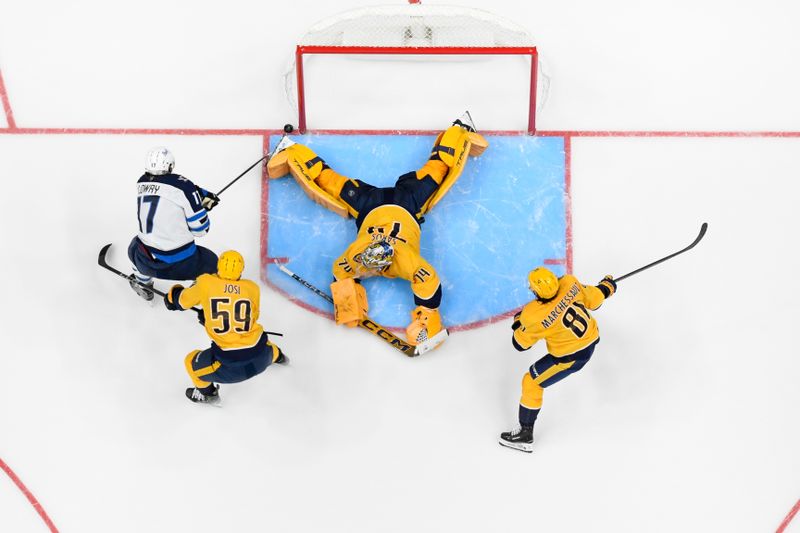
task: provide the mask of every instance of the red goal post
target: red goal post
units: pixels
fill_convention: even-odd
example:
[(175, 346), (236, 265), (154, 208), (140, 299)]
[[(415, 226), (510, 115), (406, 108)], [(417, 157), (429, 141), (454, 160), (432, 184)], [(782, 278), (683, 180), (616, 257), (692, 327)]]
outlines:
[[(406, 4), (391, 6), (379, 6), (355, 9), (327, 19), (313, 26), (297, 45), (293, 63), (285, 76), (287, 97), (296, 109), (299, 132), (304, 133), (308, 128), (308, 105), (309, 97), (306, 61), (309, 56), (320, 55), (346, 57), (368, 57), (444, 63), (450, 61), (454, 64), (471, 58), (504, 56), (530, 59), (528, 63), (521, 63), (529, 72), (515, 72), (513, 82), (520, 93), (526, 92), (514, 109), (524, 104), (527, 121), (522, 132), (532, 135), (536, 132), (537, 103), (541, 108), (550, 81), (542, 73), (537, 49), (527, 31), (514, 23), (484, 11), (470, 8), (436, 5)], [(336, 75), (343, 78), (363, 67), (354, 66), (350, 72), (342, 71)], [(501, 85), (504, 81), (502, 73), (496, 83)], [(523, 110), (519, 109), (514, 115), (522, 115)]]

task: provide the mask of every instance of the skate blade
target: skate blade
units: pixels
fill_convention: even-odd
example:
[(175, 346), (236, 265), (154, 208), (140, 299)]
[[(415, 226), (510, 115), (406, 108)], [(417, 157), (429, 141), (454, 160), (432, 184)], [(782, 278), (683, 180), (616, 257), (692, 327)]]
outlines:
[(198, 405), (201, 405), (209, 407), (220, 408), (222, 407), (222, 402), (220, 399), (220, 401), (212, 403), (208, 402), (192, 402)]
[(295, 144), (297, 144), (288, 137), (284, 136), (280, 141), (273, 151), (273, 155), (277, 154), (290, 146)]
[(527, 453), (532, 453), (533, 449), (533, 445), (525, 443), (511, 443), (500, 439), (498, 442), (500, 445), (508, 448), (513, 449)]
[(448, 329), (444, 329), (432, 337), (421, 343), (416, 346), (415, 350), (415, 354), (418, 356), (428, 352), (434, 349), (444, 342), (448, 338), (449, 334), (447, 330)]

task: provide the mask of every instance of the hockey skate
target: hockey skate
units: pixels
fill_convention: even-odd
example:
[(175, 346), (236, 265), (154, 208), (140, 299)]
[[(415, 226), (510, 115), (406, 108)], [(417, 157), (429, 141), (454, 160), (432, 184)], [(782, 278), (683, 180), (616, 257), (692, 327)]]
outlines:
[(278, 358), (272, 363), (277, 364), (282, 366), (286, 366), (289, 364), (290, 360), (283, 352), (279, 350), (279, 354)]
[(148, 302), (152, 302), (154, 297), (153, 286), (153, 279), (146, 283), (142, 283), (137, 280), (134, 274), (132, 274), (128, 277), (129, 281), (129, 284), (136, 294)]
[(469, 111), (465, 111), (465, 112), (462, 116), (455, 120), (452, 124), (459, 126), (465, 129), (469, 132), (475, 132), (477, 131)]
[(283, 136), (278, 144), (273, 151), (272, 157), (273, 157), (280, 152), (293, 145), (297, 143), (293, 142), (288, 136)]
[(500, 445), (521, 451), (529, 453), (533, 452), (533, 426), (522, 426), (508, 432), (501, 433), (499, 441), (498, 441)]
[(215, 384), (213, 394), (205, 394), (195, 387), (187, 388), (185, 392), (186, 397), (191, 401), (195, 403), (202, 403), (219, 407), (220, 405), (221, 399), (219, 395), (219, 386)]

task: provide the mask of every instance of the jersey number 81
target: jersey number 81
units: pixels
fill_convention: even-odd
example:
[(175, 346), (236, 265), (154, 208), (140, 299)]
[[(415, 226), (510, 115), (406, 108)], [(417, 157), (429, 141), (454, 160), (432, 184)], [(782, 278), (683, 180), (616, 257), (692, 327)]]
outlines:
[[(584, 305), (578, 302), (574, 302), (564, 313), (562, 319), (562, 323), (565, 327), (570, 329), (576, 337), (580, 338), (585, 334), (588, 329), (588, 322), (591, 318), (591, 315)], [(586, 318), (584, 318), (576, 308), (580, 310)]]

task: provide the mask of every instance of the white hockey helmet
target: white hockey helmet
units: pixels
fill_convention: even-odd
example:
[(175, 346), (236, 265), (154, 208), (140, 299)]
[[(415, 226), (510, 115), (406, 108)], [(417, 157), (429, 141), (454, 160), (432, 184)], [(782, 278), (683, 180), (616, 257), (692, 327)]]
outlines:
[(147, 153), (145, 161), (145, 171), (150, 174), (155, 175), (163, 175), (169, 173), (173, 170), (175, 163), (175, 159), (172, 153), (165, 147), (156, 147), (149, 150)]

